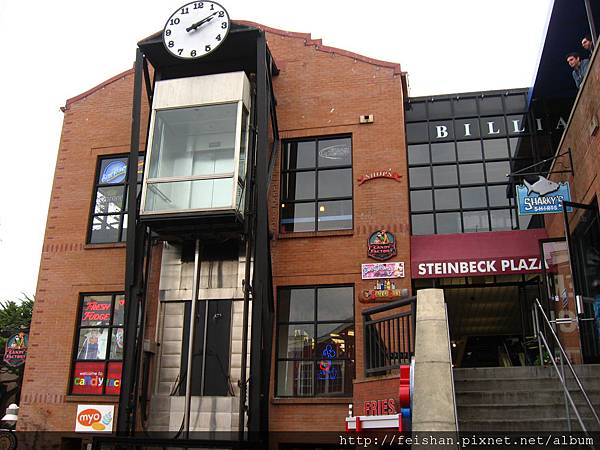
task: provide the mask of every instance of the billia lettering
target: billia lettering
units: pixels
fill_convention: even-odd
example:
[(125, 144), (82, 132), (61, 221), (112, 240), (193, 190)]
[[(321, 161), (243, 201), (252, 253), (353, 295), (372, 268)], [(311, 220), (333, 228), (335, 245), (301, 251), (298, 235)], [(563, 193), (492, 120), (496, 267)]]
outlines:
[(555, 129), (557, 130), (560, 129), (565, 129), (567, 124), (566, 123), (566, 122), (561, 116), (558, 121)]
[(448, 135), (447, 126), (439, 125), (441, 126), (436, 126), (437, 136), (438, 139), (448, 137)]
[(464, 136), (471, 136), (470, 125), (472, 124), (468, 123), (464, 123), (465, 132)]
[(520, 120), (513, 120), (513, 131), (516, 133), (520, 133), (525, 131), (525, 129), (524, 127), (520, 128)]
[(498, 134), (501, 132), (498, 130), (494, 130), (494, 124), (496, 124), (492, 121), (493, 122), (487, 122), (488, 126), (488, 130), (490, 135), (493, 135)]

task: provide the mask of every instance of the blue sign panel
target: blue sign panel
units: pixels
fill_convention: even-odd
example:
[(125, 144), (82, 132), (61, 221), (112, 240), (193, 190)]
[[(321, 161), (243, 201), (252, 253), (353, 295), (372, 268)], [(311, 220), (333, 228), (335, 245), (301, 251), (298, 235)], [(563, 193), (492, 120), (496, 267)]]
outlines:
[(104, 169), (100, 177), (100, 183), (114, 184), (121, 183), (125, 180), (127, 172), (127, 164), (120, 160), (114, 160), (109, 163)]
[[(563, 212), (562, 205), (563, 200), (567, 201), (571, 201), (569, 186), (568, 182), (558, 183), (554, 182), (539, 175), (539, 179), (535, 183), (531, 184), (524, 180), (524, 184), (516, 187), (518, 207), (518, 211), (519, 215), (529, 215), (555, 213), (559, 213)], [(572, 208), (568, 206), (567, 211), (571, 212)]]

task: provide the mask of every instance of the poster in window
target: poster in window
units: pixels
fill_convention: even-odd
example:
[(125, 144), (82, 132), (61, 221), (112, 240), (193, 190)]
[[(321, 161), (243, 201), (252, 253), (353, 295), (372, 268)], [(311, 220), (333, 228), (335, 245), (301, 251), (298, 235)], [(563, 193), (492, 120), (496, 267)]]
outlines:
[(123, 325), (124, 323), (125, 296), (121, 294), (115, 296), (115, 300), (113, 318), (113, 325)]
[(77, 357), (78, 360), (101, 360), (106, 358), (107, 343), (108, 337), (108, 329), (88, 329), (82, 328), (80, 336)]
[(77, 362), (74, 367), (74, 371), (72, 381), (72, 393), (75, 394), (98, 395), (102, 394), (103, 385), (105, 381), (104, 362)]
[(124, 328), (114, 328), (112, 331), (111, 343), (110, 358), (112, 360), (123, 360), (123, 346)]
[(106, 380), (106, 388), (105, 393), (108, 395), (119, 395), (120, 391), (121, 382), (122, 364), (121, 362), (112, 362), (108, 364)]
[(84, 298), (82, 307), (81, 326), (103, 326), (110, 325), (112, 296), (89, 296)]

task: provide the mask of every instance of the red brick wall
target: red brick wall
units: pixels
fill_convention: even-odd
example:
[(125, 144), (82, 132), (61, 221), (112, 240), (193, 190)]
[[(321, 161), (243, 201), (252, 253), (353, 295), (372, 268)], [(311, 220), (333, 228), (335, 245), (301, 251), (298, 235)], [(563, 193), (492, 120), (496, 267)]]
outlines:
[[(589, 66), (586, 82), (582, 87), (560, 147), (558, 153), (563, 153), (570, 149), (572, 153), (574, 176), (568, 174), (553, 174), (550, 178), (555, 181), (569, 181), (572, 201), (589, 205), (600, 193), (600, 130), (596, 130), (595, 136), (591, 134), (592, 123), (600, 124), (600, 59), (596, 56)], [(561, 333), (561, 338), (575, 362), (581, 362), (581, 356), (579, 352), (580, 342), (578, 331), (571, 331), (566, 333)], [(550, 237), (564, 237), (563, 214), (547, 214), (545, 218), (547, 232)], [(569, 168), (568, 157), (564, 156), (558, 159), (555, 163), (554, 170), (563, 170)], [(581, 217), (581, 211), (569, 214), (571, 231), (575, 229)], [(572, 284), (569, 289), (569, 311), (575, 311)], [(557, 305), (557, 314), (562, 305), (560, 301)]]
[[(347, 283), (355, 285), (355, 318), (356, 378), (364, 378), (361, 311), (368, 306), (358, 302), (358, 295), (364, 289), (372, 288), (372, 282), (362, 282), (360, 273), (361, 263), (367, 263), (367, 239), (372, 232), (383, 227), (396, 235), (398, 256), (389, 261), (405, 261), (406, 278), (395, 280), (398, 288), (410, 288), (410, 272), (408, 198), (401, 75), (397, 70), (350, 55), (337, 53), (303, 37), (268, 33), (268, 44), (281, 73), (274, 80), (281, 139), (332, 135), (346, 133), (352, 134), (354, 229), (342, 232), (292, 233), (279, 234), (279, 206), (280, 160), (276, 164), (271, 186), (270, 225), (275, 237), (271, 242), (275, 293), (279, 286)], [(273, 400), (270, 412), (270, 428), (274, 431), (344, 430), (348, 406), (354, 399), (332, 399), (322, 398), (311, 401), (298, 399)], [(359, 186), (356, 179), (367, 172), (390, 169), (402, 175), (401, 183), (388, 179), (376, 179)], [(374, 124), (359, 124), (359, 115), (374, 114)]]
[[(19, 429), (74, 430), (77, 400), (67, 397), (80, 293), (124, 291), (125, 257), (124, 244), (102, 245), (86, 245), (95, 174), (98, 156), (127, 153), (130, 147), (131, 115), (133, 88), (133, 72), (129, 70), (99, 89), (82, 96), (75, 101), (67, 103), (57, 161), (43, 247), (30, 336), (30, 347), (25, 370), (18, 425)], [(93, 403), (99, 401), (98, 397), (86, 397), (81, 402)], [(145, 129), (140, 134), (145, 141)], [(147, 106), (143, 114), (147, 115)]]

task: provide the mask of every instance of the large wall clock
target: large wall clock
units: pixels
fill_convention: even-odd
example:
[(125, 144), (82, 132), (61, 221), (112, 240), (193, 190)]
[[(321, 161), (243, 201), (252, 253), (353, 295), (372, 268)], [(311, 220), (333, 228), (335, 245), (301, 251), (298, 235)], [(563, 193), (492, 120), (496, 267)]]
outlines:
[(167, 50), (176, 57), (184, 59), (196, 59), (215, 51), (224, 41), (228, 34), (230, 27), (230, 21), (228, 13), (219, 3), (212, 1), (194, 1), (186, 4), (178, 8), (168, 19), (163, 30), (163, 42)]

